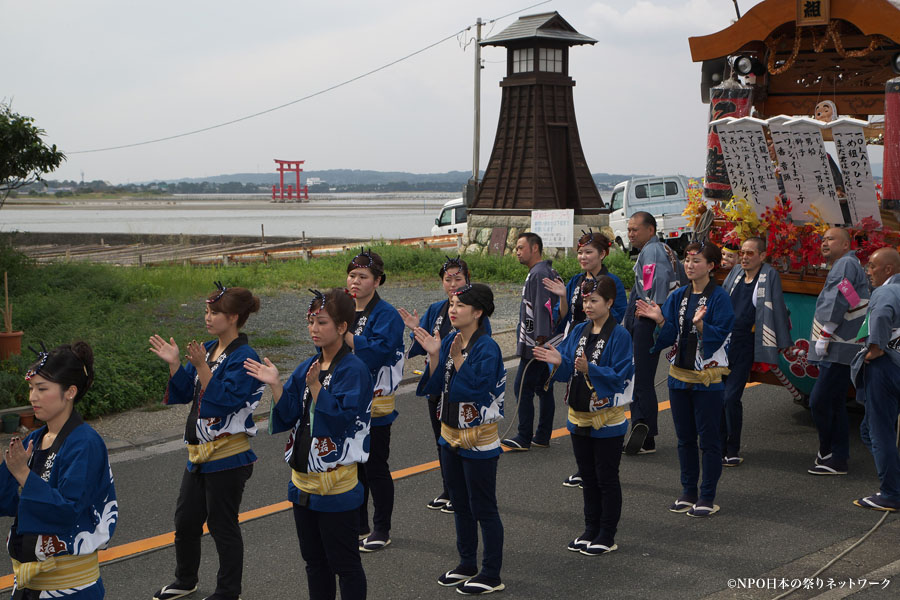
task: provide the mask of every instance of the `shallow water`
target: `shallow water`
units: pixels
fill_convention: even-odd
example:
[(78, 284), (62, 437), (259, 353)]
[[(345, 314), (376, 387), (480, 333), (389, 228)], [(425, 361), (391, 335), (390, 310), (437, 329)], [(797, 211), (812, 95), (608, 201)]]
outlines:
[(259, 235), (264, 225), (266, 236), (300, 237), (304, 231), (307, 237), (389, 238), (428, 236), (444, 202), (454, 195), (442, 194), (407, 196), (388, 196), (383, 194), (357, 195), (326, 199), (316, 198), (308, 204), (275, 204), (262, 200), (231, 201), (223, 198), (141, 202), (129, 203), (115, 202), (45, 207), (6, 205), (0, 212), (0, 231), (111, 233), (146, 234), (244, 235)]

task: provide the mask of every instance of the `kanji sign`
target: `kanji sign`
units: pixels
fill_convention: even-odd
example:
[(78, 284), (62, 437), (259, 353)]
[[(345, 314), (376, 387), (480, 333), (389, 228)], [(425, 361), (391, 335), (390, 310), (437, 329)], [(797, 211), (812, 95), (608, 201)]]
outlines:
[(544, 247), (571, 248), (574, 244), (573, 238), (574, 224), (574, 209), (563, 209), (561, 210), (537, 210), (531, 211), (531, 231), (541, 236)]
[(797, 26), (827, 25), (830, 21), (830, 0), (797, 0), (797, 15), (796, 22)]

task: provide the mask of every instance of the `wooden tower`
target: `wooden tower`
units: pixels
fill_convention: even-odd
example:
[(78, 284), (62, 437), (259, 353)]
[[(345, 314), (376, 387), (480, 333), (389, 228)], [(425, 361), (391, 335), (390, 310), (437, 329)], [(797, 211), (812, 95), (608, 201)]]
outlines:
[(574, 80), (568, 76), (569, 46), (597, 43), (594, 39), (579, 33), (556, 12), (522, 17), (500, 33), (484, 41), (482, 45), (503, 46), (507, 48), (507, 76), (500, 82), (502, 96), (498, 126), (493, 148), (481, 183), (469, 212), (475, 215), (526, 215), (532, 210), (574, 209), (576, 214), (595, 213), (602, 207), (601, 199), (584, 156), (576, 122), (573, 95)]

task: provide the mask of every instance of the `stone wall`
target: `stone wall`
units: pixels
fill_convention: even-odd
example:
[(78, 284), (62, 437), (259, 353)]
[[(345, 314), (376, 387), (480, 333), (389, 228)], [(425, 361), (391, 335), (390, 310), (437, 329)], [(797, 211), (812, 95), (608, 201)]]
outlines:
[[(500, 227), (508, 228), (506, 239), (505, 253), (513, 253), (519, 233), (530, 231), (531, 216), (512, 216), (473, 214), (469, 214), (467, 221), (468, 236), (463, 239), (461, 253), (466, 254), (488, 254), (490, 241), (493, 228)], [(574, 215), (573, 241), (579, 239), (582, 230), (587, 231), (589, 227), (599, 230), (612, 240), (613, 234), (608, 225), (608, 214), (598, 215)], [(544, 258), (558, 258), (565, 255), (565, 248), (544, 248)]]

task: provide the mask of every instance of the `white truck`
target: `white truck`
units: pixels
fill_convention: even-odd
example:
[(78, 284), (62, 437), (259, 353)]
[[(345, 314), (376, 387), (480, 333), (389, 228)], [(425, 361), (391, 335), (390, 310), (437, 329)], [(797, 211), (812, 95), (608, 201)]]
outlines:
[(682, 214), (688, 202), (688, 178), (680, 174), (658, 177), (636, 178), (618, 183), (614, 188), (610, 201), (609, 225), (614, 235), (614, 242), (627, 252), (633, 251), (627, 235), (627, 221), (635, 212), (645, 211), (653, 215), (657, 222), (657, 236), (680, 254), (688, 244), (693, 230), (688, 224), (688, 219)]
[(458, 198), (447, 201), (443, 206), (439, 217), (435, 218), (435, 223), (431, 230), (433, 236), (452, 234), (460, 234), (464, 236), (467, 232), (467, 218), (466, 209), (463, 198)]

